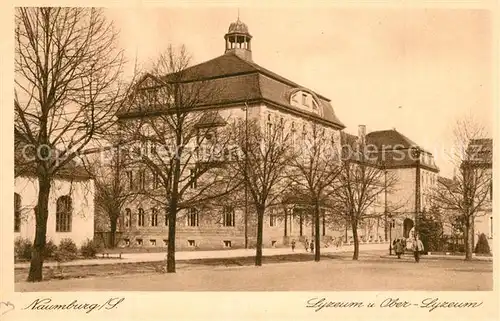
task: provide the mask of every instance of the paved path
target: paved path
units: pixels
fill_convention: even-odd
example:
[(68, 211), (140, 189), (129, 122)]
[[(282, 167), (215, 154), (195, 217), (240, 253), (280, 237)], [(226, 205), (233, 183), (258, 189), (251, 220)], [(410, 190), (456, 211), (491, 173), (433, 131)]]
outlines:
[[(421, 258), (423, 260), (464, 260), (466, 256), (462, 255), (422, 255)], [(493, 257), (483, 256), (473, 256), (472, 261), (486, 261), (491, 262), (493, 261)], [(413, 254), (409, 254), (407, 253), (401, 257), (401, 260), (405, 260), (414, 261), (414, 259)], [(379, 257), (389, 259), (393, 259), (398, 258), (394, 255), (391, 256), (387, 255), (382, 255)]]
[(418, 264), (409, 260), (387, 259), (380, 258), (380, 251), (361, 251), (360, 261), (352, 261), (350, 253), (340, 253), (333, 259), (322, 259), (319, 263), (314, 261), (285, 263), (265, 264), (260, 267), (251, 266), (229, 267), (206, 267), (194, 270), (180, 269), (174, 274), (150, 273), (62, 280), (35, 283), (21, 282), (15, 284), (16, 291), (187, 291), (389, 291), (447, 291), (454, 290), (465, 291), (484, 290), (491, 291), (493, 287), (493, 267), (491, 262), (478, 261), (440, 260), (422, 260)]
[[(147, 262), (155, 262), (165, 260), (166, 256), (164, 251), (159, 253), (126, 253), (122, 254), (122, 258), (111, 259), (98, 259), (78, 260), (62, 263), (61, 266), (82, 266), (112, 264), (134, 263)], [(246, 257), (255, 255), (255, 249), (234, 249), (232, 250), (198, 251), (182, 251), (176, 252), (176, 261), (197, 259), (216, 258)], [(263, 248), (263, 256), (283, 255), (295, 253), (305, 253), (304, 249), (299, 247), (293, 252), (288, 248)], [(329, 253), (348, 252), (353, 251), (353, 245), (345, 245), (338, 248), (335, 247), (321, 248), (321, 253)], [(360, 251), (373, 250), (386, 250), (388, 245), (383, 243), (377, 244), (360, 244)], [(14, 268), (28, 268), (30, 263), (17, 263)], [(57, 262), (46, 262), (43, 266), (48, 267), (57, 266)]]

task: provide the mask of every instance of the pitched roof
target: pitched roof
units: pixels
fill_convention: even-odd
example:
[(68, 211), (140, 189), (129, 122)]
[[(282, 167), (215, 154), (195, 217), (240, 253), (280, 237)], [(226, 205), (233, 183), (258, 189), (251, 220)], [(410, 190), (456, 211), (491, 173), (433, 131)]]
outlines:
[(371, 132), (366, 135), (366, 140), (367, 144), (371, 144), (377, 146), (377, 148), (382, 149), (383, 147), (398, 148), (405, 149), (418, 146), (417, 144), (407, 137), (401, 133), (394, 129), (390, 130), (386, 130), (378, 131)]
[[(23, 153), (22, 148), (28, 143), (24, 140), (22, 135), (15, 133), (14, 144), (14, 171), (15, 177), (21, 176), (22, 177), (31, 177), (36, 176), (36, 165), (34, 161), (29, 160), (23, 161)], [(91, 176), (84, 166), (79, 165), (73, 160), (71, 160), (58, 170), (54, 177), (55, 178), (74, 180), (84, 180), (91, 179)], [(32, 149), (27, 149), (26, 154)]]
[(493, 140), (490, 138), (484, 138), (480, 139), (472, 139), (469, 143), (466, 157), (471, 159), (463, 162), (465, 163), (475, 164), (482, 165), (487, 165), (491, 166), (492, 162), (493, 154)]
[[(220, 105), (250, 101), (258, 101), (263, 100), (278, 106), (294, 113), (298, 113), (314, 119), (322, 120), (340, 129), (345, 128), (344, 124), (337, 118), (331, 105), (330, 100), (321, 95), (313, 93), (318, 97), (323, 116), (321, 117), (314, 113), (295, 107), (290, 104), (290, 95), (292, 90), (303, 87), (273, 72), (250, 61), (241, 58), (231, 52), (225, 54), (210, 60), (188, 68), (182, 71), (181, 77), (183, 82), (209, 81), (212, 86), (217, 89), (217, 94), (207, 99), (211, 101), (204, 101), (203, 105)], [(120, 112), (119, 117), (134, 114), (135, 110), (129, 110)], [(162, 78), (167, 82), (172, 79), (172, 75), (167, 75)]]
[(195, 125), (195, 126), (200, 128), (205, 127), (212, 127), (223, 126), (227, 123), (217, 111), (208, 111), (203, 113), (198, 121)]
[[(418, 147), (423, 150), (417, 144), (407, 137), (394, 129), (391, 130), (386, 130), (370, 132), (366, 136), (366, 145), (369, 146), (367, 151), (373, 155), (377, 155), (380, 164), (388, 168), (416, 167), (416, 158), (412, 154), (412, 147)], [(353, 148), (358, 148), (358, 136), (342, 132), (341, 133), (341, 143), (343, 147), (347, 145)], [(433, 163), (422, 163), (421, 161), (420, 166), (427, 169), (435, 172), (439, 171), (438, 167)], [(344, 157), (349, 152), (345, 147), (342, 150)]]

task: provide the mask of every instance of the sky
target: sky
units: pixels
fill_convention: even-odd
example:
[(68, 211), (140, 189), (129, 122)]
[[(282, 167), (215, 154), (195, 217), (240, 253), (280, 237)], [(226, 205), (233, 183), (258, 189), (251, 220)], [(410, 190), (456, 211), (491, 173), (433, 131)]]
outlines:
[[(247, 24), (252, 37), (252, 53), (254, 62), (329, 98), (337, 116), (346, 126), (346, 132), (357, 134), (358, 124), (366, 125), (367, 132), (395, 128), (434, 155), (443, 176), (450, 177), (454, 171), (446, 153), (453, 145), (453, 129), (457, 120), (471, 116), (486, 129), (487, 134), (492, 138), (494, 113), (493, 104), (493, 32), (491, 11), (483, 10), (457, 9), (392, 8), (276, 7), (247, 7), (239, 8), (240, 20)], [(128, 60), (127, 73), (133, 73), (136, 60), (139, 68), (146, 68), (170, 44), (177, 46), (184, 44), (192, 56), (192, 63), (196, 64), (216, 57), (224, 53), (224, 36), (230, 24), (238, 18), (238, 7), (199, 7), (155, 8), (135, 7), (106, 9), (106, 14), (120, 31), (120, 42)]]

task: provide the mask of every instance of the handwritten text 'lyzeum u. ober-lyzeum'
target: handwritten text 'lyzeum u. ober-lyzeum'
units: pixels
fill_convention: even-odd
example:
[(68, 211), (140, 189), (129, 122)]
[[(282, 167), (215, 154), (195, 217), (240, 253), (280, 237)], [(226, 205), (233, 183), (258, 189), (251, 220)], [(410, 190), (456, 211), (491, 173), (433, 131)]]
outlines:
[(325, 308), (395, 308), (393, 309), (402, 308), (408, 308), (415, 307), (427, 309), (430, 312), (440, 308), (478, 308), (484, 303), (480, 301), (451, 301), (441, 300), (438, 298), (426, 298), (418, 302), (406, 301), (399, 298), (386, 298), (378, 302), (348, 301), (331, 301), (325, 298), (312, 298), (307, 301), (306, 306), (308, 308), (312, 308), (317, 312)]

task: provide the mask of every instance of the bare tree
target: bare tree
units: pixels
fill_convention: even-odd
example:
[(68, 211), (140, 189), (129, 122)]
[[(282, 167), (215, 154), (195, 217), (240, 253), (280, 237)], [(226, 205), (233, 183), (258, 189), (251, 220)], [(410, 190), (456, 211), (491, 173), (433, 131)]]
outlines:
[(93, 8), (20, 8), (16, 9), (15, 50), (15, 133), (36, 157), (25, 159), (19, 168), (30, 169), (38, 179), (38, 198), (36, 216), (36, 232), (28, 281), (42, 281), (43, 251), (45, 246), (49, 196), (52, 180), (56, 174), (86, 148), (96, 138), (103, 134), (112, 123), (114, 114), (119, 104), (124, 87), (119, 84), (123, 63), (122, 51), (117, 49), (117, 33), (112, 24), (106, 20), (101, 10)]
[(240, 178), (246, 186), (254, 205), (257, 218), (257, 232), (255, 266), (262, 266), (263, 225), (266, 209), (270, 206), (279, 204), (279, 200), (286, 188), (287, 174), (286, 170), (292, 158), (289, 133), (285, 133), (285, 124), (282, 120), (277, 123), (266, 123), (264, 127), (256, 118), (245, 120), (236, 120), (228, 130), (232, 135), (232, 145), (236, 146), (242, 153), (243, 159), (229, 163), (234, 172), (238, 173)]
[(452, 150), (449, 154), (450, 160), (458, 171), (453, 180), (438, 180), (438, 185), (433, 194), (433, 202), (446, 213), (452, 216), (451, 222), (461, 222), (465, 240), (465, 260), (471, 260), (474, 247), (474, 224), (475, 218), (485, 214), (484, 207), (491, 201), (492, 181), (492, 139), (485, 139), (485, 129), (469, 117), (458, 121), (454, 130), (454, 145)]
[(397, 181), (397, 177), (391, 173), (385, 172), (379, 160), (379, 156), (375, 156), (362, 146), (357, 151), (349, 150), (350, 155), (342, 155), (343, 161), (341, 167), (341, 171), (335, 184), (338, 186), (338, 192), (334, 194), (333, 207), (337, 214), (351, 226), (354, 242), (354, 247), (353, 260), (358, 260), (359, 256), (359, 250), (358, 227), (361, 222), (379, 217), (384, 217), (385, 212), (375, 212), (371, 210), (376, 204), (378, 196), (385, 192), (387, 188), (389, 194), (394, 188)]
[(99, 149), (99, 159), (94, 159), (92, 154), (82, 157), (82, 163), (90, 174), (94, 181), (95, 191), (95, 208), (98, 213), (105, 216), (106, 226), (109, 226), (110, 235), (109, 242), (111, 249), (115, 247), (117, 242), (116, 238), (116, 234), (120, 217), (123, 209), (126, 205), (135, 200), (140, 195), (130, 189), (127, 185), (125, 170), (127, 167), (127, 160), (125, 156), (121, 151), (121, 145), (118, 143), (110, 145), (105, 150)]
[(157, 205), (167, 209), (168, 219), (167, 273), (175, 273), (175, 247), (176, 225), (180, 211), (200, 207), (209, 202), (230, 193), (237, 188), (237, 181), (231, 177), (231, 171), (227, 170), (228, 144), (229, 140), (222, 129), (226, 122), (217, 112), (200, 110), (200, 107), (217, 100), (220, 91), (213, 82), (202, 80), (189, 68), (190, 56), (183, 45), (179, 50), (171, 46), (160, 56), (152, 71), (144, 76), (136, 85), (134, 91), (129, 100), (128, 111), (120, 115), (121, 131), (128, 139), (131, 146), (129, 155), (132, 167), (143, 170), (148, 169), (154, 179), (152, 188), (139, 187), (141, 193)]
[[(325, 132), (325, 128), (313, 122), (310, 127), (310, 133), (305, 132), (301, 133), (302, 138), (298, 144), (300, 152), (295, 153), (295, 156), (291, 164), (291, 179), (295, 195), (301, 195), (303, 199), (307, 199), (312, 209), (312, 218), (311, 222), (314, 227), (315, 249), (315, 261), (320, 261), (320, 220), (324, 214), (320, 209), (325, 207), (328, 199), (336, 190), (336, 186), (334, 183), (340, 172), (340, 157), (338, 145), (333, 136), (328, 136)], [(326, 223), (323, 216), (323, 224)]]

